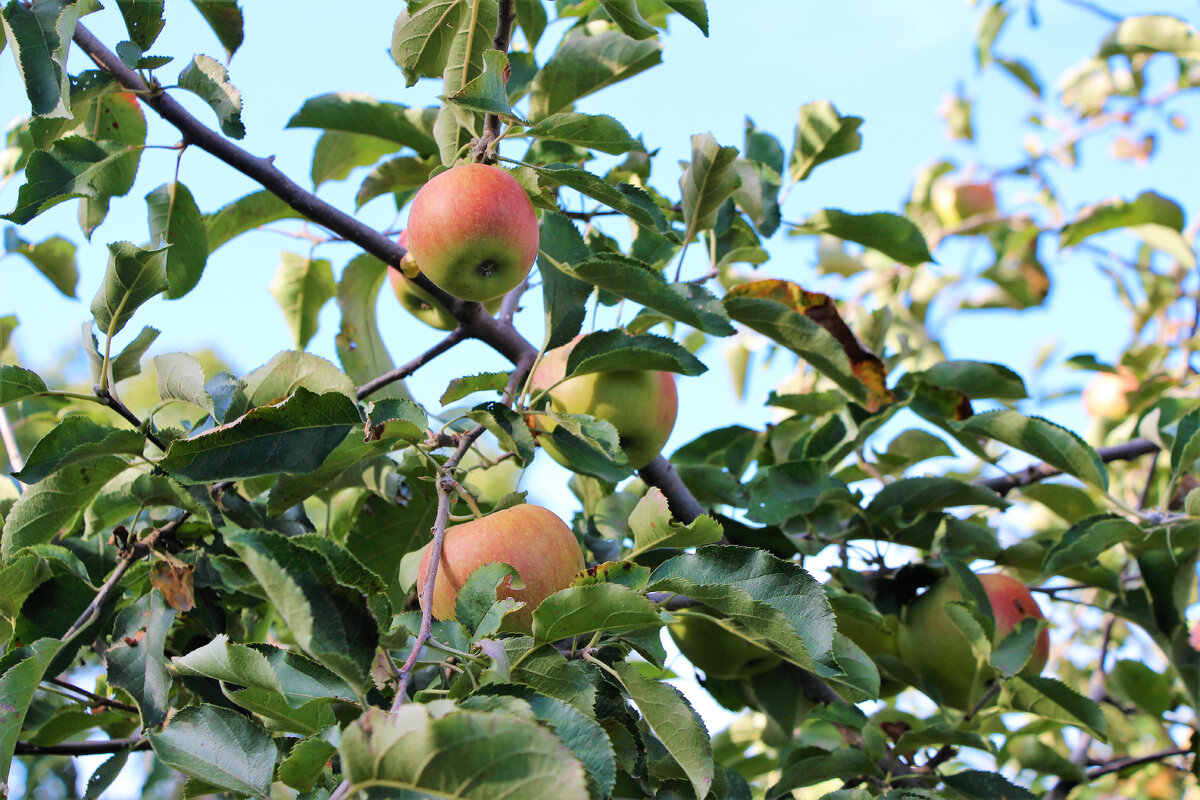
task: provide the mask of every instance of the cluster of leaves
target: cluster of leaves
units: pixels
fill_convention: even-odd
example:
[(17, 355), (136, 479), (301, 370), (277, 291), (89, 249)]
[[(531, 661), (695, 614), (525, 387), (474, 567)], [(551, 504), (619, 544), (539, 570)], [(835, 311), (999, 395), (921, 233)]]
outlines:
[[(708, 30), (703, 0), (557, 0), (554, 11), (571, 22), (543, 64), (532, 54), (550, 23), (541, 0), (410, 0), (393, 29), (392, 55), (407, 81), (442, 80), (445, 105), (419, 109), (348, 92), (309, 99), (288, 126), (321, 129), (310, 173), (315, 186), (365, 168), (357, 205), (389, 196), (401, 210), (430, 175), (471, 154), (490, 118), (506, 124), (484, 157), (526, 144), (521, 159), (504, 158), (540, 210), (544, 334), (539, 347), (478, 321), (477, 306), (450, 304), (465, 333), (493, 345), (517, 366), (452, 381), (435, 413), (414, 403), (401, 383), (366, 384), (396, 370), (374, 320), (391, 253), (311, 195), (277, 181), (206, 216), (177, 179), (146, 195), (151, 246), (116, 241), (86, 329), (93, 392), (54, 386), (16, 362), (9, 344), (16, 318), (0, 319), (0, 404), (17, 416), (8, 465), (22, 489), (0, 483), (0, 776), (22, 754), (30, 782), (54, 769), (98, 728), (112, 740), (86, 794), (100, 797), (136, 749), (152, 748), (156, 764), (144, 792), (181, 772), (184, 796), (371, 796), (775, 798), (812, 787), (831, 800), (1026, 797), (1034, 785), (1066, 791), (1114, 770), (1086, 770), (1089, 740), (1162, 748), (1200, 694), (1200, 661), (1181, 612), (1194, 594), (1200, 527), (1185, 496), (1200, 449), (1200, 411), (1186, 391), (1188, 345), (1159, 335), (1178, 311), (1180, 275), (1196, 266), (1179, 205), (1153, 192), (1065, 214), (1049, 190), (1042, 210), (946, 226), (931, 208), (931, 185), (955, 166), (941, 163), (919, 174), (905, 214), (818, 209), (786, 226), (790, 234), (823, 237), (822, 270), (878, 279), (854, 304), (746, 271), (769, 260), (763, 240), (783, 227), (782, 189), (860, 147), (860, 120), (821, 100), (802, 105), (790, 148), (749, 122), (741, 150), (698, 134), (677, 188), (651, 185), (652, 154), (613, 117), (575, 112), (575, 101), (657, 65), (668, 17)], [(1159, 337), (1131, 350), (1126, 363), (1145, 379), (1133, 405), (1158, 457), (1148, 476), (1115, 466), (1079, 435), (1015, 407), (1028, 396), (1023, 378), (999, 364), (945, 360), (925, 321), (936, 291), (968, 277), (932, 269), (929, 242), (972, 235), (995, 259), (973, 279), (990, 289), (966, 307), (1035, 308), (1050, 290), (1040, 240), (1070, 247), (1117, 228), (1139, 237), (1135, 333)], [(96, 3), (12, 0), (3, 10), (5, 41), (19, 63), (34, 115), (10, 129), (0, 171), (25, 176), (8, 220), (19, 225), (74, 197), (88, 237), (135, 184), (149, 107), (195, 143), (253, 175), (251, 160), (180, 110), (154, 76), (172, 60), (149, 54), (164, 23), (162, 2), (115, 2), (130, 35), (111, 52), (76, 25)], [(416, 556), (431, 535), (447, 451), (482, 426), (514, 465), (533, 460), (538, 417), (549, 414), (582, 508), (572, 525), (594, 568), (536, 609), (531, 636), (501, 634), (503, 565), (477, 571), (417, 659), (411, 697), (396, 698), (397, 664), (417, 647)], [(869, 652), (841, 631), (835, 607), (883, 624), (939, 576), (951, 575), (971, 598), (984, 597), (971, 571), (987, 563), (1083, 596), (1110, 621), (1082, 667), (1056, 658), (1057, 679), (1018, 677), (1034, 638), (1015, 634), (992, 646), (990, 606), (973, 598), (958, 617), (976, 652), (1000, 674), (993, 705), (902, 722), (868, 717), (859, 706), (880, 698), (883, 679), (939, 694), (896, 658)], [(638, 367), (698, 376), (708, 336), (746, 346), (753, 334), (804, 365), (797, 382), (769, 395), (781, 421), (762, 430), (733, 425), (708, 432), (633, 477), (611, 423), (552, 411), (520, 385), (530, 357), (579, 335), (590, 303), (638, 307), (624, 327), (587, 334), (570, 354), (567, 376)], [(112, 343), (150, 297), (185, 298), (219, 246), (268, 222), (301, 218), (364, 247), (335, 277), (330, 260), (286, 257), (272, 285), (298, 348), (241, 377), (189, 353), (153, 357), (153, 386), (140, 371), (157, 331), (147, 327), (117, 354)], [(780, 657), (781, 665), (754, 678), (703, 682), (722, 705), (760, 712), (712, 738), (669, 678), (660, 632), (680, 602), (701, 606), (729, 632)], [(1145, 62), (1164, 52), (1178, 57), (1180, 91), (1194, 86), (1197, 31), (1170, 17), (1135, 17), (1120, 23), (1063, 93), (1064, 110), (1082, 125), (1108, 113), (1115, 97), (1158, 109), (1167, 99), (1143, 97)], [(206, 100), (226, 137), (241, 138), (240, 96), (218, 61), (196, 55), (171, 84)], [(33, 245), (9, 228), (4, 243), (72, 296), (78, 279), (72, 244), (58, 236)], [(977, 480), (1001, 446), (1025, 453), (1073, 481)], [(981, 68), (995, 63), (1040, 95), (1030, 68), (992, 52), (1011, 9), (1001, 1), (984, 12), (978, 48)], [(473, 496), (453, 500), (455, 514), (506, 508), (523, 496), (479, 488), (496, 454), (453, 472)], [(329, 299), (340, 307), (339, 366), (303, 352)], [(196, 3), (230, 54), (241, 42), (241, 15), (232, 4)], [(1136, 628), (1157, 645), (1160, 670), (1129, 657), (1107, 666), (1107, 648)], [(1038, 149), (1005, 179), (1049, 183), (1042, 166), (1076, 146), (1069, 139)], [(1002, 536), (1000, 512), (1015, 503), (1044, 512), (1037, 530), (1012, 542)], [(913, 476), (927, 460), (960, 452), (975, 457), (971, 473)], [(682, 252), (696, 241), (708, 255), (703, 276), (681, 281)], [(815, 556), (840, 563), (824, 587), (800, 565)], [(99, 69), (68, 74), (71, 33)], [(514, 24), (520, 48), (493, 50), (494, 35)], [(92, 694), (53, 681), (99, 673)], [(617, 218), (632, 226), (626, 247), (604, 229)], [(585, 168), (599, 153), (623, 158), (603, 174)], [(878, 448), (881, 427), (914, 424)], [(487, 392), (501, 394), (465, 410), (452, 404)], [(1103, 433), (1129, 437), (1134, 419)]]

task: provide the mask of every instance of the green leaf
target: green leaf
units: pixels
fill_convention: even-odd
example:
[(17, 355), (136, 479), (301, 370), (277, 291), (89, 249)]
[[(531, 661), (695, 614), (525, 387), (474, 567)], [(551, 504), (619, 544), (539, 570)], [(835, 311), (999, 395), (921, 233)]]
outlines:
[(83, 800), (100, 800), (104, 793), (116, 779), (124, 767), (129, 755), (129, 751), (124, 751), (111, 756), (95, 769), (89, 778)]
[(1001, 774), (972, 770), (965, 770), (956, 774), (943, 776), (945, 784), (967, 800), (995, 800), (999, 798), (1006, 800), (1037, 800), (1036, 796), (1021, 786), (1012, 783)]
[(121, 457), (106, 455), (74, 463), (32, 486), (22, 493), (4, 520), (3, 539), (0, 543), (0, 558), (7, 561), (22, 548), (51, 541), (59, 534), (71, 531), (81, 519), (84, 509), (106, 484), (129, 466)]
[(680, 179), (683, 212), (686, 225), (684, 241), (689, 242), (699, 231), (712, 229), (716, 224), (718, 212), (721, 206), (742, 183), (735, 166), (738, 150), (734, 147), (721, 147), (710, 132), (691, 136), (691, 161)]
[(295, 745), (278, 767), (277, 771), (279, 780), (288, 786), (303, 792), (310, 790), (321, 777), (326, 763), (338, 752), (333, 745), (314, 736), (302, 740)]
[(771, 236), (779, 227), (781, 216), (778, 199), (781, 182), (780, 175), (767, 165), (743, 159), (737, 159), (734, 163), (734, 168), (741, 185), (733, 192), (733, 198), (738, 207), (753, 221), (759, 232), (766, 236)]
[[(337, 287), (336, 298), (341, 314), (341, 323), (335, 342), (339, 358), (345, 371), (356, 384), (363, 384), (394, 369), (394, 363), (379, 333), (376, 315), (377, 297), (386, 278), (388, 268), (382, 261), (368, 254), (360, 254), (347, 263)], [(407, 399), (409, 395), (402, 381), (396, 381), (374, 392), (365, 399), (402, 398)]]
[(981, 399), (1020, 400), (1028, 397), (1024, 382), (1018, 374), (1003, 365), (985, 362), (965, 361), (947, 361), (938, 364), (920, 374), (923, 380), (940, 388), (957, 390), (970, 399)]
[(315, 188), (330, 180), (342, 180), (348, 177), (351, 171), (358, 167), (374, 165), (380, 158), (396, 151), (397, 147), (394, 142), (374, 136), (338, 131), (327, 131), (320, 136), (315, 147), (311, 169), (311, 177)]
[(723, 336), (733, 335), (734, 330), (720, 302), (704, 287), (691, 283), (668, 283), (660, 272), (639, 261), (617, 253), (603, 253), (594, 255), (572, 267), (571, 272), (576, 276), (620, 296), (638, 303), (705, 332)]
[(482, 53), (483, 68), (481, 73), (469, 81), (456, 93), (446, 98), (447, 102), (459, 107), (482, 113), (494, 114), (511, 123), (524, 124), (523, 119), (512, 110), (506, 88), (505, 72), (508, 68), (508, 59), (506, 54), (494, 49), (488, 49)]
[(2, 217), (17, 224), (25, 224), (54, 205), (76, 197), (88, 198), (107, 205), (109, 197), (125, 195), (132, 187), (136, 174), (141, 148), (110, 141), (96, 142), (77, 135), (55, 141), (52, 151), (37, 150), (32, 153), (25, 168), (26, 183), (20, 188), (15, 209)]
[(165, 23), (163, 16), (165, 0), (117, 0), (117, 6), (123, 18), (131, 41), (143, 52), (147, 51), (157, 38)]
[(68, 51), (79, 10), (72, 0), (44, 0), (35, 7), (17, 2), (7, 3), (0, 17), (6, 39), (12, 46), (17, 68), (31, 104), (32, 113), (37, 117), (67, 119), (71, 117), (70, 100), (70, 80), (66, 66)]
[(268, 363), (246, 375), (242, 380), (245, 395), (251, 406), (261, 406), (276, 403), (295, 392), (299, 386), (316, 393), (339, 392), (352, 399), (355, 395), (354, 385), (344, 373), (326, 359), (304, 352), (284, 351), (272, 358)]
[(292, 218), (302, 218), (301, 214), (286, 204), (281, 198), (269, 191), (264, 190), (249, 194), (225, 206), (218, 211), (205, 217), (208, 245), (210, 254), (224, 244), (242, 233), (281, 219)]
[(0, 407), (43, 392), (48, 391), (44, 381), (35, 373), (19, 366), (4, 364), (0, 364)]
[(277, 750), (269, 734), (260, 726), (245, 715), (229, 709), (206, 704), (181, 709), (161, 733), (149, 733), (148, 737), (157, 757), (166, 764), (209, 785), (236, 793), (266, 800), (269, 796)]
[(835, 627), (832, 608), (819, 583), (797, 564), (779, 559), (761, 550), (735, 546), (710, 546), (699, 548), (695, 553), (673, 557), (654, 569), (648, 591), (677, 591), (718, 610), (725, 617), (720, 621), (744, 638), (781, 655), (799, 666), (826, 675), (837, 674), (830, 668)]
[(464, 12), (459, 26), (451, 42), (447, 55), (445, 68), (442, 73), (444, 94), (455, 95), (484, 70), (484, 52), (493, 46), (493, 38), (497, 29), (499, 11), (497, 0), (472, 0)]
[(198, 95), (211, 107), (218, 117), (222, 132), (233, 139), (241, 139), (245, 137), (245, 128), (241, 119), (242, 102), (240, 92), (228, 81), (228, 73), (223, 65), (206, 55), (196, 55), (181, 73), (178, 79), (179, 86)]
[(162, 595), (157, 589), (153, 589), (122, 610), (115, 622), (112, 644), (106, 654), (109, 683), (128, 692), (139, 707), (143, 728), (154, 728), (166, 721), (169, 707), (168, 696), (171, 685), (171, 676), (165, 663), (164, 650), (166, 637), (177, 612), (167, 605)]
[(141, 248), (129, 242), (118, 242), (108, 245), (110, 254), (104, 282), (92, 301), (91, 310), (96, 326), (104, 335), (111, 337), (122, 330), (139, 306), (156, 295), (168, 289), (165, 267), (167, 248), (151, 249)]
[(1180, 419), (1177, 426), (1171, 449), (1171, 465), (1173, 473), (1180, 475), (1191, 468), (1194, 461), (1200, 457), (1200, 409), (1193, 409)]
[(337, 582), (330, 562), (324, 555), (276, 533), (259, 530), (226, 534), (226, 541), (242, 559), (258, 581), (299, 646), (316, 660), (360, 691), (364, 689), (378, 640), (378, 625), (368, 609), (362, 594)]
[(591, 173), (568, 164), (551, 164), (543, 166), (532, 166), (539, 176), (557, 185), (566, 186), (602, 203), (626, 215), (637, 224), (671, 236), (675, 235), (663, 215), (648, 194), (637, 187), (622, 183), (615, 187)]
[(385, 193), (392, 193), (396, 201), (397, 208), (402, 207), (429, 178), (429, 174), (435, 165), (434, 160), (411, 157), (400, 157), (385, 161), (370, 171), (363, 181), (355, 198), (356, 208), (360, 208), (371, 200)]
[(1118, 544), (1143, 538), (1145, 533), (1140, 526), (1114, 515), (1100, 515), (1087, 518), (1071, 526), (1047, 552), (1041, 567), (1043, 575), (1062, 574), (1065, 570), (1092, 562), (1102, 553)]
[(152, 242), (161, 241), (172, 246), (167, 252), (165, 269), (169, 287), (164, 295), (168, 299), (177, 299), (186, 295), (196, 286), (203, 272), (209, 251), (208, 237), (205, 221), (188, 188), (179, 182), (160, 186), (146, 196), (149, 218), (150, 238)]
[(411, 148), (424, 157), (437, 155), (437, 145), (433, 138), (430, 110), (413, 108), (400, 104), (379, 101), (367, 94), (346, 92), (321, 95), (307, 100), (301, 108), (287, 123), (287, 128), (314, 128), (370, 136), (390, 141)]
[(621, 31), (632, 38), (640, 40), (655, 36), (658, 32), (643, 19), (638, 9), (636, 0), (598, 0), (600, 5)]
[(616, 762), (611, 740), (601, 725), (572, 706), (558, 699), (530, 693), (526, 699), (538, 720), (549, 726), (585, 766), (601, 797), (609, 797), (612, 793), (616, 775)]
[(995, 0), (980, 16), (977, 28), (976, 47), (976, 64), (980, 70), (993, 61), (992, 50), (994, 43), (1010, 14), (1009, 9), (999, 0)]
[(1105, 716), (1097, 703), (1081, 695), (1060, 681), (1053, 678), (1018, 675), (1003, 682), (1005, 693), (1010, 695), (1010, 704), (1013, 709), (1025, 711), (1046, 719), (1075, 726), (1103, 742), (1107, 740), (1107, 724)]
[(438, 402), (446, 406), (477, 392), (502, 392), (506, 387), (510, 376), (509, 372), (492, 372), (452, 379)]
[(805, 234), (829, 234), (845, 240), (853, 241), (876, 250), (901, 263), (914, 266), (933, 261), (925, 240), (918, 227), (905, 217), (889, 212), (882, 212), (867, 214), (854, 214), (835, 209), (822, 209), (794, 228), (794, 232)]
[(586, 302), (594, 290), (592, 285), (573, 276), (569, 271), (569, 266), (586, 260), (590, 253), (573, 222), (561, 214), (547, 212), (542, 215), (539, 247), (541, 255), (540, 271), (543, 285), (543, 301), (546, 317), (546, 350), (564, 345), (581, 331), (586, 315)]
[(1142, 15), (1123, 18), (1101, 43), (1098, 54), (1099, 58), (1107, 59), (1115, 55), (1131, 56), (1143, 53), (1169, 53), (1185, 59), (1200, 59), (1200, 31), (1182, 19), (1166, 15)]
[(149, 326), (144, 326), (137, 336), (124, 347), (110, 362), (110, 367), (113, 381), (118, 382), (137, 375), (141, 373), (141, 359), (149, 347), (158, 338), (159, 330)]
[(75, 298), (79, 276), (76, 258), (76, 246), (66, 239), (57, 236), (49, 238), (35, 245), (29, 243), (19, 237), (14, 228), (7, 228), (4, 233), (4, 252), (18, 254), (24, 257), (66, 297)]
[(283, 250), (280, 254), (280, 264), (268, 288), (283, 312), (293, 338), (296, 350), (303, 350), (316, 332), (319, 313), (328, 300), (334, 296), (337, 290), (330, 262), (324, 259), (313, 259)]
[(1046, 462), (1068, 474), (1102, 489), (1107, 489), (1108, 481), (1107, 471), (1098, 454), (1083, 440), (1071, 431), (1039, 417), (1028, 417), (1012, 410), (1002, 410), (973, 416), (964, 422), (955, 424), (956, 430), (966, 434), (994, 439)]
[(105, 455), (141, 455), (145, 442), (145, 435), (135, 430), (114, 428), (96, 423), (89, 417), (83, 414), (72, 414), (65, 417), (51, 430), (42, 437), (30, 452), (23, 469), (13, 475), (26, 484), (35, 484), (62, 468), (79, 461)]
[(623, 686), (651, 729), (684, 771), (698, 799), (705, 798), (712, 787), (714, 768), (711, 741), (699, 716), (677, 689), (665, 683), (646, 677), (632, 664), (622, 661), (614, 665)]
[(0, 774), (9, 776), (12, 759), (29, 707), (50, 663), (63, 645), (59, 640), (45, 638), (37, 640), (30, 645), (13, 650), (5, 654), (7, 670), (0, 677), (0, 707), (5, 711), (0, 717)]
[[(366, 442), (360, 430), (352, 430), (315, 471), (302, 474), (278, 476), (272, 485), (267, 505), (267, 514), (278, 515), (313, 495), (352, 479), (356, 472), (360, 474), (377, 458), (393, 448), (394, 443), (376, 441)], [(394, 490), (389, 499), (395, 500), (400, 491), (399, 480), (393, 477)]]
[(615, 155), (642, 150), (641, 146), (618, 120), (608, 115), (591, 115), (574, 112), (562, 112), (545, 118), (526, 131), (527, 135), (537, 138), (562, 142)]
[(226, 51), (227, 58), (231, 58), (243, 42), (243, 20), (242, 13), (235, 0), (192, 0), (192, 3), (203, 17)]
[(425, 410), (407, 398), (383, 398), (373, 403), (366, 422), (370, 426), (372, 435), (384, 440), (399, 439), (414, 445), (424, 439), (429, 425)]
[(572, 470), (615, 483), (619, 482), (630, 475), (632, 471), (627, 465), (627, 458), (619, 444), (619, 437), (615, 427), (609, 422), (592, 418), (585, 415), (570, 414), (547, 411), (547, 415), (557, 427), (548, 434), (556, 449), (565, 456)]
[(602, 583), (569, 587), (546, 597), (533, 613), (533, 629), (535, 640), (541, 642), (556, 641), (563, 638), (597, 631), (628, 630), (661, 626), (664, 622), (657, 607), (641, 593), (615, 583)]
[(518, 793), (523, 800), (588, 800), (585, 768), (554, 734), (532, 721), (504, 713), (461, 711), (445, 700), (431, 704), (406, 703), (395, 715), (374, 707), (344, 730), (339, 749), (351, 796), (376, 786), (392, 796), (404, 790), (427, 796), (455, 797), (465, 800), (495, 800), (499, 795)]
[(464, 15), (469, 9), (467, 0), (434, 0), (401, 12), (394, 25), (391, 49), (392, 58), (404, 73), (407, 87), (412, 87), (421, 77), (440, 78), (445, 69), (454, 37), (463, 22)]
[(159, 467), (186, 483), (196, 483), (243, 479), (280, 472), (304, 473), (316, 470), (330, 453), (343, 441), (352, 427), (362, 423), (355, 403), (339, 392), (328, 392), (318, 395), (302, 387), (280, 404), (255, 408), (235, 421), (188, 438), (172, 441)]
[[(12, 335), (18, 324), (18, 320), (15, 314), (0, 316), (0, 358), (4, 358), (5, 351), (8, 350), (12, 342)], [(3, 385), (4, 379), (0, 376), (0, 397), (3, 396), (4, 389)], [(0, 401), (0, 405), (4, 405), (4, 401)]]
[(716, 543), (723, 537), (723, 531), (719, 523), (710, 516), (702, 515), (686, 525), (676, 521), (670, 511), (666, 497), (658, 487), (650, 487), (629, 516), (628, 525), (633, 534), (634, 546), (629, 559), (655, 548), (687, 548)]
[(616, 30), (609, 30), (590, 36), (586, 29), (576, 29), (561, 42), (555, 52), (538, 73), (531, 87), (530, 118), (535, 121), (543, 120), (555, 113), (571, 110), (571, 106), (579, 99), (639, 73), (661, 62), (661, 44), (656, 40), (637, 41)]
[(541, 0), (515, 0), (515, 8), (516, 20), (531, 50), (536, 47), (546, 27), (548, 19), (545, 9)]
[(868, 514), (879, 519), (885, 519), (900, 525), (910, 524), (923, 514), (927, 512), (962, 506), (981, 506), (1002, 509), (1008, 508), (1010, 504), (990, 489), (945, 476), (927, 476), (901, 479), (884, 485), (866, 508)]
[(154, 357), (153, 362), (155, 368), (157, 388), (160, 399), (175, 399), (190, 403), (209, 412), (214, 414), (214, 404), (212, 398), (205, 389), (205, 377), (201, 363), (192, 354), (182, 353), (172, 353)]
[(584, 374), (617, 370), (648, 370), (665, 371), (692, 376), (700, 375), (707, 371), (707, 367), (681, 345), (669, 338), (650, 334), (631, 335), (620, 329), (589, 334), (581, 338), (573, 347), (568, 357), (564, 377), (569, 378)]
[(861, 135), (857, 132), (864, 119), (857, 117), (840, 115), (831, 102), (820, 100), (801, 106), (799, 113), (799, 120), (795, 130), (789, 168), (792, 181), (805, 180), (816, 166), (841, 156), (857, 151), (861, 146)]
[(709, 30), (708, 15), (705, 0), (663, 0), (667, 5), (693, 23), (701, 30), (705, 37), (709, 37)]
[(514, 663), (510, 676), (514, 682), (531, 687), (542, 694), (562, 701), (590, 716), (594, 716), (596, 701), (595, 676), (577, 660), (568, 660), (552, 645), (536, 646), (528, 636), (504, 639), (508, 648), (509, 660)]
[(1068, 247), (1076, 245), (1092, 235), (1119, 228), (1140, 226), (1152, 224), (1180, 232), (1184, 224), (1183, 210), (1175, 201), (1151, 191), (1145, 191), (1131, 202), (1115, 198), (1085, 207), (1062, 229), (1061, 246)]
[(524, 465), (533, 459), (535, 446), (531, 435), (521, 415), (499, 402), (491, 401), (477, 406), (467, 414), (468, 418), (486, 427), (497, 439), (504, 450), (513, 452), (518, 463)]

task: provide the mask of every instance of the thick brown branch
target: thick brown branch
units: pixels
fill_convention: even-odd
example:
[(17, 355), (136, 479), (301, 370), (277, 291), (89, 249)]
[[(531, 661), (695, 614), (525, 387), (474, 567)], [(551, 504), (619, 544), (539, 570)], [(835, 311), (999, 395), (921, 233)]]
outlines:
[[(1032, 484), (1051, 477), (1061, 475), (1062, 471), (1046, 463), (1038, 463), (1011, 475), (978, 480), (977, 484), (992, 490), (1003, 496), (1015, 488)], [(1108, 463), (1113, 461), (1130, 460), (1147, 454), (1159, 452), (1158, 445), (1146, 439), (1137, 439), (1122, 444), (1097, 449), (1098, 454), (1103, 462)]]
[(146, 738), (139, 736), (121, 739), (100, 740), (62, 743), (54, 745), (38, 745), (31, 743), (17, 741), (14, 755), (56, 755), (79, 756), (116, 753), (126, 751), (136, 751), (151, 750), (151, 745)]
[(685, 524), (689, 524), (706, 511), (689, 491), (674, 468), (664, 456), (660, 455), (640, 470), (639, 474), (646, 483), (658, 487), (667, 498), (669, 507), (676, 519)]

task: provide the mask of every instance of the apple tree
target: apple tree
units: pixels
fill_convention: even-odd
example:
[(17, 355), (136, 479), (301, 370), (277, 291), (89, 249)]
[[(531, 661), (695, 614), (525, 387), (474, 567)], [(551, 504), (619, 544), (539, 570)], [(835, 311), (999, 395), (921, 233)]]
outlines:
[[(374, 229), (243, 146), (242, 98), (220, 60), (155, 47), (172, 14), (160, 0), (8, 0), (0, 16), (31, 110), (8, 129), (0, 176), (19, 186), (5, 214), (6, 271), (24, 259), (70, 297), (81, 281), (99, 287), (81, 320), (92, 380), (80, 384), (17, 358), (18, 316), (0, 317), (0, 430), (7, 475), (0, 487), (0, 777), (21, 772), (27, 797), (75, 797), (81, 755), (107, 756), (87, 777), (85, 797), (100, 798), (119, 777), (148, 797), (799, 798), (907, 800), (1193, 796), (1200, 653), (1187, 625), (1200, 551), (1200, 408), (1193, 354), (1197, 346), (1196, 228), (1177, 201), (1152, 190), (1130, 198), (1064, 198), (1062, 175), (1092, 167), (1100, 140), (1117, 160), (1153, 160), (1157, 141), (1187, 129), (1178, 109), (1200, 84), (1200, 31), (1171, 15), (1116, 16), (1081, 1), (1076, 13), (1103, 15), (1108, 32), (1050, 87), (1004, 36), (1043, 4), (997, 0), (978, 9), (977, 68), (1006, 75), (1029, 99), (1029, 134), (1013, 164), (967, 167), (948, 160), (917, 167), (903, 208), (842, 210), (789, 191), (833, 159), (852, 158), (870, 121), (840, 112), (833, 98), (805, 97), (793, 132), (747, 127), (741, 143), (698, 132), (679, 170), (628, 130), (636, 111), (582, 114), (576, 102), (660, 64), (666, 25), (709, 26), (705, 0), (407, 0), (390, 35), (396, 91), (384, 99), (350, 91), (308, 98), (287, 126), (319, 130), (312, 180), (356, 178), (359, 203), (393, 203), (401, 216), (441, 175), (499, 175), (505, 184), (489, 251), (444, 220), (421, 232)], [(1080, 354), (1065, 361), (1099, 381), (1086, 437), (1042, 417), (1022, 375), (997, 362), (947, 359), (941, 319), (1006, 308), (1017, 322), (1043, 308), (1066, 258), (1094, 260), (1129, 310), (1128, 348), (1117, 364)], [(154, 297), (185, 305), (221, 246), (270, 224), (308, 239), (313, 255), (286, 255), (271, 288), (291, 327), (295, 347), (240, 375), (201, 352), (148, 355), (158, 331), (138, 325), (138, 309)], [(726, 419), (671, 452), (658, 453), (694, 376), (716, 368), (742, 386), (767, 356), (796, 370), (764, 398), (776, 421), (756, 427)], [(580, 510), (561, 524), (489, 474), (551, 458), (567, 467)], [(71, 231), (36, 242), (22, 226), (70, 199), (83, 235), (109, 242), (105, 273), (79, 275)], [(190, 153), (144, 197), (148, 229), (110, 230), (109, 207), (132, 205), (146, 147)], [(424, 352), (380, 336), (375, 310), (388, 283), (415, 318), (447, 333)], [(489, 346), (492, 361), (467, 365), (432, 404), (414, 401), (423, 369), (471, 339)], [(260, 188), (201, 210), (186, 183), (214, 162), (236, 170)], [(234, 54), (245, 35), (236, 3), (192, 1), (210, 29), (194, 33)], [(670, 679), (696, 665), (705, 690), (735, 721), (711, 732)], [(537, 264), (496, 292), (468, 271), (529, 246)], [(808, 241), (829, 292), (800, 284), (778, 241)], [(439, 199), (469, 219), (497, 196), (465, 176)], [(959, 92), (942, 109), (950, 135), (970, 140), (974, 99)], [(91, 14), (120, 17), (128, 38), (104, 42), (88, 30)], [(405, 86), (440, 81), (440, 105), (406, 105)], [(305, 352), (314, 335), (335, 340), (339, 364)], [(318, 329), (318, 312), (335, 303), (339, 330)], [(155, 141), (146, 120), (167, 123), (173, 138)], [(424, 599), (452, 579), (448, 600)], [(667, 659), (670, 640), (693, 662)]]

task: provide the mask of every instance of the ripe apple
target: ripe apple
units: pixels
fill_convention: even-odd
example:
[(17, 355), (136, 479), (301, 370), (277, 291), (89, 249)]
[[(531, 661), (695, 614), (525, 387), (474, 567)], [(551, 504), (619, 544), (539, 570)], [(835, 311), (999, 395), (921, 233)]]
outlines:
[(420, 268), (438, 287), (459, 298), (481, 302), (500, 297), (520, 284), (530, 270), (538, 254), (539, 236), (537, 216), (531, 201), (521, 185), (504, 169), (483, 164), (462, 164), (439, 174), (426, 183), (417, 193), (410, 211), (407, 231), (413, 257)]
[(1124, 367), (1119, 367), (1116, 373), (1098, 372), (1091, 380), (1083, 392), (1083, 401), (1086, 412), (1094, 419), (1117, 420), (1125, 418), (1131, 410), (1128, 395), (1139, 388), (1139, 381), (1131, 371)]
[[(950, 579), (942, 579), (909, 606), (898, 634), (899, 653), (903, 661), (917, 672), (931, 688), (935, 688), (947, 705), (964, 710), (981, 696), (975, 686), (992, 678), (993, 670), (987, 666), (977, 675), (977, 659), (967, 640), (944, 608), (949, 603), (963, 600), (957, 587)], [(1018, 580), (1003, 574), (978, 575), (991, 605), (995, 622), (994, 644), (999, 643), (1024, 618), (1044, 619), (1043, 614), (1027, 587)], [(1039, 634), (1029, 660), (1021, 671), (1023, 675), (1039, 675), (1046, 663), (1049, 653), (1049, 636), (1044, 628)]]
[[(388, 273), (392, 288), (402, 307), (419, 320), (436, 329), (448, 331), (453, 330), (457, 325), (457, 321), (446, 308), (439, 303), (424, 289), (419, 286), (400, 269), (389, 269)], [(495, 314), (502, 302), (502, 296), (485, 302), (484, 306), (490, 314)], [(407, 230), (400, 232), (397, 241), (402, 246), (409, 249)], [(406, 260), (412, 256), (410, 252)]]
[[(568, 586), (577, 573), (584, 569), (583, 555), (574, 535), (565, 523), (549, 509), (524, 503), (451, 528), (446, 532), (432, 597), (433, 616), (440, 620), (455, 619), (455, 600), (471, 573), (480, 566), (492, 563), (507, 563), (514, 567), (525, 584), (524, 588), (514, 588), (509, 578), (497, 589), (497, 598), (510, 597), (525, 603), (523, 607), (505, 617), (503, 630), (531, 633), (533, 610), (548, 596)], [(423, 608), (426, 603), (424, 581), (430, 558), (430, 544), (423, 551), (418, 570), (418, 600)]]
[(668, 625), (669, 634), (685, 657), (708, 678), (731, 680), (741, 680), (774, 668), (783, 661), (780, 657), (728, 631), (707, 616), (689, 612), (682, 612), (679, 620)]
[[(570, 379), (554, 387), (550, 393), (552, 409), (561, 413), (586, 414), (609, 422), (617, 429), (620, 444), (632, 468), (640, 470), (657, 456), (672, 432), (677, 414), (678, 400), (674, 375), (668, 372), (644, 370), (620, 370), (585, 374)], [(531, 384), (534, 389), (549, 389), (565, 376), (569, 354), (581, 337), (577, 337), (571, 343), (547, 352), (533, 373)], [(538, 441), (556, 461), (566, 465), (566, 459), (548, 439), (543, 437)], [(556, 426), (547, 419), (542, 424), (551, 432)]]
[(930, 201), (935, 214), (945, 227), (957, 227), (967, 220), (978, 215), (994, 213), (997, 208), (994, 188), (991, 183), (967, 182), (944, 176), (937, 179), (932, 186)]

